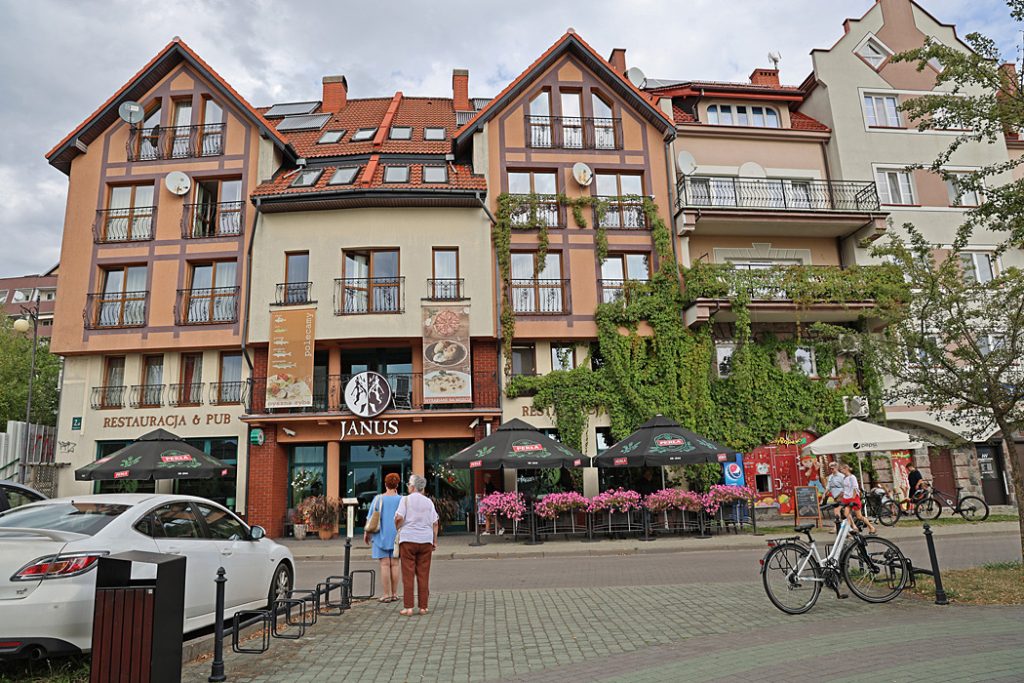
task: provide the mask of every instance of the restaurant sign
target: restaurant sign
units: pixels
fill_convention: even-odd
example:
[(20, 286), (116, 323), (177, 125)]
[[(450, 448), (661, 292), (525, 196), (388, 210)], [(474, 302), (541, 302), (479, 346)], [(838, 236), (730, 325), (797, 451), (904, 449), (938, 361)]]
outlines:
[(394, 436), (399, 434), (399, 423), (397, 419), (390, 419), (386, 420), (378, 419), (360, 420), (345, 421), (340, 423), (341, 431), (340, 441), (347, 437), (376, 436)]
[(470, 348), (469, 319), (469, 308), (461, 304), (450, 305), (426, 304), (422, 308), (423, 322), (423, 404), (455, 404), (472, 402), (472, 366)]
[(267, 408), (308, 407), (313, 406), (313, 378), (315, 326), (316, 308), (303, 308), (271, 312), (265, 404)]

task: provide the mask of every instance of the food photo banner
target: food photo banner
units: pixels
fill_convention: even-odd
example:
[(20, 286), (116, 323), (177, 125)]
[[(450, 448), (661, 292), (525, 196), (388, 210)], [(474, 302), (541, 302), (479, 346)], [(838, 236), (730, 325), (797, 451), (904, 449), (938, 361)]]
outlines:
[(266, 408), (301, 407), (311, 407), (313, 403), (314, 344), (316, 308), (304, 308), (275, 311), (271, 311), (266, 392)]
[(472, 402), (472, 380), (468, 307), (459, 304), (449, 305), (432, 304), (423, 306), (423, 390), (424, 404), (455, 404)]

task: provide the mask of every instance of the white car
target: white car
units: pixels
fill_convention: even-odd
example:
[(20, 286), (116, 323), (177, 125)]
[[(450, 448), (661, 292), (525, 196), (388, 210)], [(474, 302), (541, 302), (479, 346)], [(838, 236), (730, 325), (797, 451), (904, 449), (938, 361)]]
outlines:
[[(91, 649), (96, 564), (101, 556), (132, 550), (181, 555), (187, 557), (184, 615), (185, 633), (214, 623), (216, 571), (223, 566), (226, 571), (225, 605), (227, 618), (239, 610), (263, 608), (272, 597), (281, 597), (293, 586), (294, 560), (290, 550), (267, 538), (262, 527), (248, 527), (228, 510), (211, 501), (193, 496), (144, 494), (111, 494), (49, 499), (0, 513), (0, 658), (37, 657), (74, 653)], [(133, 578), (154, 578), (154, 566), (141, 564), (133, 567)]]

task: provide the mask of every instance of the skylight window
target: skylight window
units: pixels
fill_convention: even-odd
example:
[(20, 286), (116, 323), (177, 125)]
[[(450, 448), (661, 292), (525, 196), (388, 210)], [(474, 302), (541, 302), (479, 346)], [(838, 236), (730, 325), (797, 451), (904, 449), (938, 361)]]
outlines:
[(869, 38), (857, 49), (856, 53), (866, 61), (873, 68), (877, 70), (893, 53), (890, 51), (879, 42), (873, 38)]
[(322, 174), (322, 169), (309, 169), (301, 171), (296, 174), (295, 178), (291, 184), (291, 187), (310, 187), (316, 183)]
[(355, 166), (353, 167), (341, 167), (337, 169), (327, 184), (331, 185), (349, 185), (353, 183), (358, 173), (360, 166)]
[(442, 141), (446, 139), (446, 130), (441, 127), (428, 127), (424, 129), (424, 140), (438, 140)]
[(447, 182), (447, 169), (443, 166), (423, 166), (423, 183), (443, 183)]
[(315, 110), (319, 102), (314, 101), (310, 102), (304, 102), (276, 104), (266, 111), (264, 116), (268, 118), (282, 117), (286, 116), (295, 115), (309, 114)]
[(360, 128), (353, 135), (351, 139), (352, 142), (365, 141), (372, 140), (376, 133), (377, 127), (371, 128)]
[(339, 142), (345, 134), (346, 130), (329, 130), (324, 132), (318, 141), (318, 144), (330, 144)]
[(318, 130), (324, 126), (331, 117), (331, 114), (314, 114), (312, 115), (302, 115), (285, 117), (277, 126), (278, 131)]
[(406, 183), (409, 179), (409, 166), (389, 166), (385, 168), (384, 175), (384, 183)]
[(392, 126), (389, 135), (390, 139), (397, 140), (410, 140), (412, 136), (412, 127), (406, 126)]

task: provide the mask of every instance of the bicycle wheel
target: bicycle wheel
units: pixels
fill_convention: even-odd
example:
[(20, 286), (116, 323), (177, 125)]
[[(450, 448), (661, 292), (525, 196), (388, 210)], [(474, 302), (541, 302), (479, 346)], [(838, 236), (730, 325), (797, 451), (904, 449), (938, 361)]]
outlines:
[(901, 514), (899, 506), (894, 502), (889, 502), (880, 505), (877, 518), (880, 523), (885, 526), (894, 526), (899, 519)]
[(871, 603), (883, 603), (892, 600), (904, 589), (909, 577), (906, 559), (896, 545), (886, 539), (875, 537), (865, 537), (853, 543), (845, 549), (840, 559), (840, 564), (842, 575), (849, 588), (858, 598)]
[(973, 496), (966, 496), (960, 500), (957, 511), (966, 521), (973, 522), (980, 522), (985, 520), (989, 515), (990, 509), (987, 503), (979, 497)]
[(915, 506), (915, 514), (920, 521), (927, 521), (937, 519), (941, 513), (941, 502), (932, 495), (917, 502)]
[(765, 590), (770, 600), (778, 609), (789, 614), (803, 614), (813, 607), (821, 591), (821, 568), (813, 556), (809, 557), (810, 552), (808, 548), (794, 543), (785, 543), (770, 550), (765, 557), (762, 575)]

